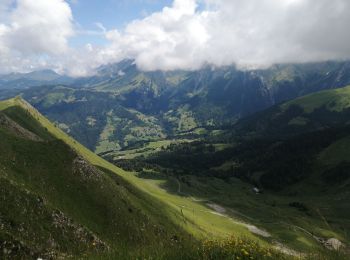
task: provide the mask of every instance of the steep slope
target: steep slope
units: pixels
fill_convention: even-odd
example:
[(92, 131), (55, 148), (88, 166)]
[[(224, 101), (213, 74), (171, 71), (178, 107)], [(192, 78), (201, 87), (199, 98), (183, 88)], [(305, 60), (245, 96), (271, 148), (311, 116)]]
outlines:
[[(301, 64), (289, 64), (277, 65), (261, 70), (239, 70), (233, 66), (221, 67), (206, 67), (196, 71), (145, 72), (139, 71), (133, 61), (123, 61), (123, 62), (106, 66), (100, 69), (98, 75), (92, 78), (94, 83), (83, 85), (86, 87), (125, 95), (125, 101), (121, 104), (139, 110), (144, 113), (152, 113), (160, 111), (176, 110), (181, 106), (189, 105), (191, 110), (195, 112), (195, 117), (201, 125), (206, 125), (204, 109), (210, 111), (221, 110), (221, 117), (213, 118), (214, 114), (210, 114), (208, 119), (214, 119), (215, 123), (251, 114), (274, 104), (325, 89), (342, 87), (350, 83), (350, 62), (332, 62)], [(76, 85), (81, 85), (77, 80)], [(146, 99), (150, 101), (145, 103)]]
[[(0, 187), (1, 199), (0, 220), (1, 225), (0, 234), (0, 254), (5, 258), (19, 258), (36, 257), (52, 258), (83, 255), (89, 253), (101, 253), (110, 248), (121, 250), (126, 253), (130, 247), (135, 255), (142, 250), (156, 251), (157, 245), (162, 242), (165, 247), (174, 248), (174, 237), (181, 242), (185, 232), (181, 232), (167, 217), (167, 213), (162, 210), (162, 203), (158, 202), (132, 186), (116, 175), (104, 169), (93, 166), (86, 159), (91, 159), (96, 162), (96, 158), (92, 158), (88, 151), (74, 141), (55, 129), (46, 119), (42, 117), (23, 101), (19, 99), (15, 99), (0, 103)], [(69, 143), (73, 143), (74, 150), (58, 137), (62, 138)], [(87, 158), (81, 157), (80, 152)]]
[(165, 187), (167, 179), (145, 179), (135, 173), (126, 172), (103, 160), (58, 129), (26, 102), (18, 97), (7, 101), (0, 102), (1, 123), (0, 128), (0, 194), (1, 203), (0, 216), (1, 225), (0, 236), (1, 256), (5, 258), (52, 258), (74, 256), (94, 255), (116, 258), (154, 257), (168, 259), (172, 257), (185, 257), (191, 259), (199, 257), (202, 252), (197, 241), (206, 238), (225, 238), (233, 233), (260, 242), (266, 246), (272, 239), (260, 237), (249, 231), (247, 225), (232, 217), (216, 213), (204, 203), (182, 195), (169, 192)]
[(327, 90), (305, 96), (271, 108), (266, 111), (257, 114), (242, 120), (234, 127), (240, 134), (254, 135), (255, 134), (259, 135), (284, 136), (292, 135), (334, 127), (347, 126), (350, 122), (350, 86), (333, 90)]
[(31, 89), (23, 95), (61, 128), (67, 133), (76, 138), (90, 149), (98, 152), (105, 152), (109, 150), (116, 150), (142, 140), (155, 140), (164, 138), (165, 132), (161, 125), (160, 120), (155, 117), (143, 114), (133, 109), (129, 109), (122, 106), (118, 97), (113, 94), (104, 92), (96, 92), (89, 90), (81, 90), (61, 86), (45, 87)]
[[(85, 145), (98, 153), (113, 152), (150, 142), (185, 134), (194, 139), (199, 136), (193, 132), (199, 128), (216, 128), (235, 122), (240, 119), (284, 101), (321, 90), (343, 87), (350, 83), (350, 67), (349, 62), (330, 62), (310, 64), (296, 64), (278, 65), (262, 70), (241, 71), (232, 66), (219, 68), (212, 68), (208, 67), (197, 71), (144, 72), (139, 70), (133, 62), (128, 60), (120, 63), (108, 65), (101, 67), (95, 76), (76, 80), (71, 86), (49, 86), (38, 88), (32, 88), (23, 92), (23, 97), (68, 133)], [(0, 97), (13, 94), (7, 90)]]
[(290, 186), (301, 184), (308, 183), (318, 187), (319, 191), (324, 190), (343, 191), (350, 181), (349, 176), (346, 172), (350, 169), (348, 163), (348, 153), (346, 149), (349, 137), (350, 121), (350, 86), (341, 89), (327, 90), (304, 96), (271, 108), (241, 120), (228, 130), (213, 138), (212, 142), (228, 142), (236, 145), (216, 155), (216, 163), (222, 165), (226, 161), (231, 161), (232, 169), (227, 174), (236, 176), (274, 190), (289, 190)]

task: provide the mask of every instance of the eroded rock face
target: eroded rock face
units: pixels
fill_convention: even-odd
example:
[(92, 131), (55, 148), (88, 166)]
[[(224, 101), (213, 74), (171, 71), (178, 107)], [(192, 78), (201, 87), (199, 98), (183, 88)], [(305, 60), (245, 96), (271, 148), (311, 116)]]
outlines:
[(85, 228), (85, 227), (75, 223), (72, 219), (68, 218), (64, 213), (58, 210), (55, 210), (52, 214), (53, 224), (56, 228), (60, 229), (63, 234), (66, 233), (71, 233), (75, 236), (75, 240), (82, 244), (84, 244), (89, 248), (100, 251), (108, 248), (108, 246), (94, 234), (90, 231)]
[(18, 137), (38, 142), (43, 141), (40, 137), (28, 130), (24, 128), (18, 124), (10, 118), (3, 113), (0, 113), (0, 128), (2, 128), (8, 131)]
[(327, 240), (324, 244), (326, 248), (335, 250), (339, 250), (343, 247), (343, 243), (342, 242), (335, 238), (331, 238)]
[(76, 174), (77, 174), (86, 180), (89, 179), (96, 180), (100, 180), (101, 176), (101, 172), (89, 163), (83, 158), (80, 156), (78, 156), (74, 159), (73, 164), (73, 173)]
[(24, 259), (29, 256), (33, 258), (34, 260), (38, 255), (38, 254), (32, 251), (20, 242), (20, 241), (16, 240), (8, 235), (4, 238), (0, 239), (0, 259)]

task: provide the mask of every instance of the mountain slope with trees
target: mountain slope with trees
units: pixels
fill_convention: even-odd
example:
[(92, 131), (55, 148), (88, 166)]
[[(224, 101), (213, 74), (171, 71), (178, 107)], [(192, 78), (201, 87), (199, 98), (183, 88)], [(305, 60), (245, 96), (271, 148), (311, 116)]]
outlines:
[[(197, 71), (141, 72), (132, 61), (127, 60), (117, 64), (107, 65), (100, 68), (95, 76), (77, 79), (73, 84), (65, 86), (43, 86), (22, 91), (22, 96), (64, 130), (89, 148), (99, 153), (117, 151), (152, 141), (168, 139), (185, 134), (194, 139), (198, 136), (194, 131), (203, 128), (213, 129), (232, 124), (238, 120), (282, 102), (321, 90), (343, 87), (350, 83), (350, 67), (349, 62), (332, 62), (309, 64), (302, 64), (276, 65), (264, 70), (241, 71), (233, 67), (214, 68), (208, 67)], [(13, 95), (12, 91), (6, 90), (5, 95)]]

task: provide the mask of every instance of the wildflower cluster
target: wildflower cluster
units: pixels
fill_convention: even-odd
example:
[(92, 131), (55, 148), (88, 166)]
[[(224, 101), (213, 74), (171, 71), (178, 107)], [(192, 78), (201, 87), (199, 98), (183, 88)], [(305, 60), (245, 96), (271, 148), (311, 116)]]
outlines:
[(202, 259), (209, 259), (207, 260), (216, 259), (233, 259), (242, 260), (265, 259), (283, 259), (280, 253), (270, 248), (262, 247), (257, 243), (251, 240), (240, 238), (234, 236), (230, 236), (229, 238), (221, 240), (207, 240), (202, 243), (202, 245), (200, 254)]

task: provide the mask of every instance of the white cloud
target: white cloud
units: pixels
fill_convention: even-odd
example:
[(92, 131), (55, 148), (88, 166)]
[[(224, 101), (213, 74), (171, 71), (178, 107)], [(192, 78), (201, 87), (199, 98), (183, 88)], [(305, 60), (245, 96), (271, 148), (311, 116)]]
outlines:
[(68, 4), (61, 0), (19, 0), (17, 3), (17, 7), (11, 16), (10, 32), (8, 36), (9, 45), (13, 48), (23, 53), (45, 53), (60, 54), (65, 52), (68, 48), (67, 39), (73, 35), (72, 20), (72, 15), (71, 10)]
[(56, 59), (56, 55), (63, 55), (69, 51), (68, 40), (74, 33), (73, 26), (73, 18), (71, 10), (68, 4), (62, 0), (20, 0), (14, 1), (4, 0), (0, 0), (5, 2), (1, 3), (3, 12), (7, 9), (7, 20), (0, 20), (0, 71), (23, 70), (30, 70), (37, 67), (48, 66), (52, 59)]
[(350, 0), (320, 0), (316, 1), (308, 0), (205, 0), (206, 8), (198, 10), (195, 5), (200, 1), (190, 0), (175, 0), (172, 7), (163, 9), (161, 13), (155, 13), (141, 20), (134, 21), (127, 26), (124, 32), (111, 31), (107, 33), (107, 38), (112, 42), (106, 51), (117, 60), (123, 57), (131, 57), (136, 59), (136, 63), (141, 69), (148, 70), (196, 69), (203, 65), (208, 63), (219, 66), (223, 65), (236, 64), (241, 67), (257, 67), (266, 66), (274, 63), (320, 61), (331, 59), (341, 59), (350, 58), (350, 35), (347, 31), (350, 24)]
[(300, 62), (347, 58), (350, 58), (350, 35), (345, 33), (350, 23), (350, 18), (347, 14), (350, 10), (350, 2), (346, 0), (336, 0), (332, 1), (324, 0), (313, 1), (309, 0), (290, 0), (286, 1), (274, 0), (247, 0), (241, 1), (207, 0), (217, 5), (217, 12), (211, 16), (209, 27), (212, 37), (212, 41), (208, 42), (209, 53), (216, 53), (220, 55), (209, 58), (209, 61), (219, 65), (235, 62), (241, 65), (261, 65), (284, 62)]
[[(105, 27), (99, 23), (95, 23), (100, 30), (98, 34), (103, 34), (110, 43), (106, 46), (96, 46), (88, 44), (82, 49), (70, 49), (66, 41), (73, 33), (72, 14), (68, 4), (62, 0), (17, 0), (18, 6), (12, 11), (8, 21), (0, 24), (0, 71), (6, 64), (13, 70), (20, 67), (35, 67), (50, 66), (74, 75), (83, 75), (90, 72), (96, 67), (102, 64), (119, 61), (126, 58), (133, 58), (142, 70), (198, 69), (205, 64), (212, 64), (217, 66), (235, 64), (241, 67), (256, 67), (267, 66), (274, 63), (320, 61), (334, 59), (350, 59), (350, 35), (347, 30), (350, 25), (350, 1), (346, 0), (188, 0), (175, 0), (171, 6), (138, 20), (132, 21), (122, 30), (105, 31)], [(8, 2), (12, 0), (0, 0)]]
[(121, 70), (118, 71), (118, 76), (122, 76), (121, 77), (125, 75), (125, 74), (126, 73)]
[(205, 27), (205, 22), (206, 12), (196, 13), (196, 1), (192, 0), (175, 0), (172, 7), (165, 7), (161, 12), (153, 14), (141, 20), (130, 22), (122, 33), (115, 30), (107, 32), (106, 37), (113, 43), (101, 52), (109, 53), (109, 58), (114, 58), (117, 60), (123, 58), (134, 58), (141, 69), (147, 70), (164, 69), (174, 69), (179, 68), (188, 69), (199, 66), (201, 62), (194, 56), (199, 52), (204, 49), (209, 37)]

